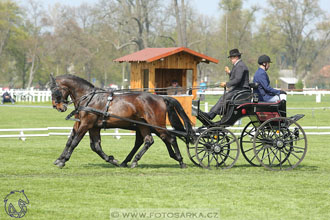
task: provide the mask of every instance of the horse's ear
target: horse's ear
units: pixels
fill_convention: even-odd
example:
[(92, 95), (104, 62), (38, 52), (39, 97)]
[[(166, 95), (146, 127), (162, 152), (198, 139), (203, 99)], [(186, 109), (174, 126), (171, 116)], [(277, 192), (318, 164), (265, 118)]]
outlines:
[(54, 77), (53, 74), (50, 74), (50, 86), (53, 87), (51, 86), (56, 86), (56, 82)]

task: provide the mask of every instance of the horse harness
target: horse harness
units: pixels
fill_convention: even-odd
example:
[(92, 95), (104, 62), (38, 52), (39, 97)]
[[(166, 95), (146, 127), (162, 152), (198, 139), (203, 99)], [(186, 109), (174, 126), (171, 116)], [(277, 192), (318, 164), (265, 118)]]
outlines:
[[(134, 126), (141, 125), (147, 126), (152, 128), (156, 128), (169, 131), (169, 132), (174, 133), (175, 133), (180, 136), (186, 136), (186, 133), (181, 131), (173, 130), (169, 130), (166, 128), (154, 125), (150, 125), (150, 124), (144, 122), (126, 118), (118, 116), (118, 115), (111, 114), (108, 112), (111, 102), (113, 99), (113, 90), (109, 91), (101, 90), (103, 91), (98, 91), (95, 88), (92, 92), (85, 95), (80, 98), (78, 102), (77, 106), (70, 114), (66, 116), (65, 120), (71, 120), (79, 122), (80, 120), (76, 118), (72, 118), (73, 116), (77, 114), (81, 111), (84, 111), (93, 113), (97, 115), (103, 116), (102, 121), (102, 126), (105, 130), (106, 128), (106, 119), (110, 117), (111, 117), (126, 121), (131, 122)], [(97, 93), (109, 93), (109, 97), (108, 95), (107, 100), (106, 106), (104, 111), (99, 110), (88, 106), (92, 99)], [(81, 102), (87, 99), (88, 97), (88, 100), (84, 106), (80, 106)], [(72, 101), (67, 103), (69, 103), (69, 104), (73, 103)]]
[[(113, 91), (97, 91), (97, 89), (94, 89), (92, 92), (85, 95), (81, 97), (78, 101), (78, 103), (74, 110), (65, 118), (66, 120), (81, 121), (78, 119), (72, 119), (73, 116), (81, 111), (85, 111), (95, 113), (95, 114), (103, 116), (102, 121), (102, 126), (105, 130), (106, 126), (106, 119), (111, 116), (110, 115), (108, 112), (110, 104), (113, 99)], [(97, 93), (109, 93), (108, 98), (107, 96), (107, 101), (105, 109), (105, 111), (102, 111), (94, 108), (88, 107), (89, 104), (95, 95), (95, 94), (99, 94)], [(88, 99), (85, 105), (84, 106), (80, 106), (81, 102), (87, 99)], [(69, 103), (70, 104), (73, 102)]]

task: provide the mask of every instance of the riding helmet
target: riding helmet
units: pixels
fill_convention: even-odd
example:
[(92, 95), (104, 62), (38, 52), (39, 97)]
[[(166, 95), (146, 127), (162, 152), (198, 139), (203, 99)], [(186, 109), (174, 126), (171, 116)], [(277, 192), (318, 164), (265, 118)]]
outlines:
[(266, 55), (261, 55), (258, 59), (258, 64), (261, 65), (264, 63), (272, 63), (270, 57)]

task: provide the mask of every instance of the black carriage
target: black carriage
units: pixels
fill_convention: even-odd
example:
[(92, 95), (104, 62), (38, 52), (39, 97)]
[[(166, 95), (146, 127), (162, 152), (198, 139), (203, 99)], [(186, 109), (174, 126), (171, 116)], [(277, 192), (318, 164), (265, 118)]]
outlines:
[[(204, 116), (203, 112), (199, 110), (199, 101), (194, 102), (193, 107), (193, 111), (199, 120), (204, 125), (196, 129), (196, 140), (194, 145), (187, 144), (188, 155), (192, 162), (197, 165), (206, 168), (214, 168), (227, 169), (232, 167), (238, 159), (240, 150), (245, 158), (252, 166), (263, 166), (271, 170), (289, 170), (295, 168), (303, 159), (307, 150), (307, 139), (304, 131), (297, 121), (305, 115), (298, 114), (291, 117), (287, 117), (286, 112), (286, 101), (282, 100), (276, 103), (266, 103), (258, 102), (257, 96), (252, 92), (257, 85), (250, 83), (250, 90), (239, 91), (226, 105), (226, 110), (220, 121), (210, 121)], [(247, 117), (251, 120), (246, 125), (242, 131), (239, 138), (227, 128), (233, 125), (243, 117)]]

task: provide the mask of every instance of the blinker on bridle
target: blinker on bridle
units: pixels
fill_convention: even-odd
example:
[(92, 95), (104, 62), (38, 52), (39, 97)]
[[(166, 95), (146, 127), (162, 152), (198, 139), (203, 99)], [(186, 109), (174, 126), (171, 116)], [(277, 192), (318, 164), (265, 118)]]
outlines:
[(51, 85), (51, 90), (52, 94), (55, 98), (55, 104), (58, 104), (62, 102), (63, 103), (66, 105), (72, 104), (69, 101), (65, 100), (60, 90), (64, 90), (68, 91), (68, 89), (67, 88), (63, 88), (59, 86), (58, 86), (57, 82), (53, 79)]
[(60, 93), (61, 88), (63, 90), (68, 90), (65, 88), (57, 87), (56, 90), (54, 89), (51, 90), (53, 95), (54, 95), (55, 99), (55, 103), (57, 104), (61, 103), (61, 102), (65, 104), (69, 104), (69, 101), (65, 100), (61, 92)]

